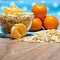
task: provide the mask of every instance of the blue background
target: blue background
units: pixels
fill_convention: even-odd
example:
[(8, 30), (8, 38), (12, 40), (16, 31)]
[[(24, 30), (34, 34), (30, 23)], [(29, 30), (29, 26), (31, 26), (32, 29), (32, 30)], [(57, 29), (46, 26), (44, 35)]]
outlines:
[[(8, 7), (12, 4), (16, 4), (19, 8), (21, 8), (25, 11), (31, 12), (32, 6), (37, 3), (41, 3), (45, 5), (46, 5), (46, 6), (48, 10), (47, 15), (53, 15), (57, 17), (60, 23), (60, 0), (51, 0), (53, 1), (49, 0), (0, 0), (0, 13), (4, 12), (3, 11), (3, 7), (5, 6), (9, 6)], [(2, 32), (1, 29), (1, 25), (0, 28), (0, 34)], [(60, 28), (60, 24), (58, 28), (59, 30)]]

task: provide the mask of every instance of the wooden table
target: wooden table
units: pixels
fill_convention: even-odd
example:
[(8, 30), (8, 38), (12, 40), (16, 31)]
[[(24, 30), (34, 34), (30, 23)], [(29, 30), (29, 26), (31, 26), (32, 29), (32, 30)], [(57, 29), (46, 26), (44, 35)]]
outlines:
[(60, 43), (53, 43), (55, 44), (51, 43), (31, 43), (21, 42), (16, 40), (12, 40), (7, 38), (0, 38), (0, 60), (60, 60)]

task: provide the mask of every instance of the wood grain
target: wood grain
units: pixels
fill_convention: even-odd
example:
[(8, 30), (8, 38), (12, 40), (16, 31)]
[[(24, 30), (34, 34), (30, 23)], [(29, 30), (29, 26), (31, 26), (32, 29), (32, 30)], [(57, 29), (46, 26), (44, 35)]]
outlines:
[(31, 43), (21, 42), (16, 40), (12, 40), (7, 38), (0, 38), (0, 60), (60, 60), (60, 43)]

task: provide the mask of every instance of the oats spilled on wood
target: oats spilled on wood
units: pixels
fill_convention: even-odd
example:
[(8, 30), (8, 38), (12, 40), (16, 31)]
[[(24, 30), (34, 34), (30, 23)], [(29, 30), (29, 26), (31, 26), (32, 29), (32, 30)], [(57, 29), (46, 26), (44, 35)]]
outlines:
[(60, 42), (60, 30), (55, 29), (51, 29), (51, 31), (49, 28), (48, 30), (44, 30), (36, 32), (35, 32), (34, 36), (26, 37), (22, 38), (21, 40), (25, 42), (52, 42), (50, 43), (55, 42)]

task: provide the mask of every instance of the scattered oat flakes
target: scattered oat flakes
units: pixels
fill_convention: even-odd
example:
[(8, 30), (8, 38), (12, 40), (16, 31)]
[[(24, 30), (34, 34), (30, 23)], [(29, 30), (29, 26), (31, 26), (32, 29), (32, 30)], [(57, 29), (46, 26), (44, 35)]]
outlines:
[(49, 29), (47, 30), (43, 30), (35, 33), (34, 35), (35, 36), (25, 37), (20, 40), (27, 42), (52, 42), (50, 43), (56, 42), (60, 42), (60, 30), (54, 29), (50, 29), (52, 30)]

